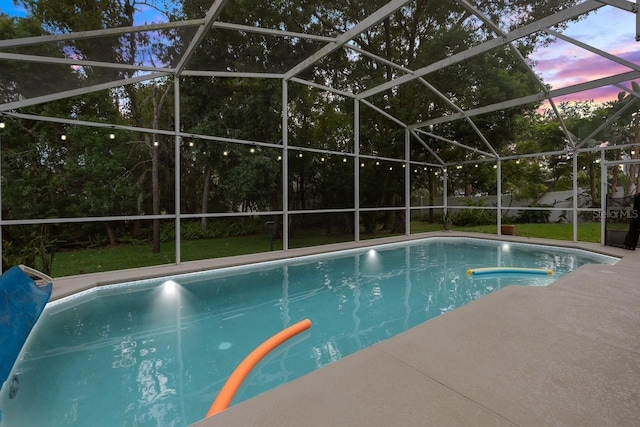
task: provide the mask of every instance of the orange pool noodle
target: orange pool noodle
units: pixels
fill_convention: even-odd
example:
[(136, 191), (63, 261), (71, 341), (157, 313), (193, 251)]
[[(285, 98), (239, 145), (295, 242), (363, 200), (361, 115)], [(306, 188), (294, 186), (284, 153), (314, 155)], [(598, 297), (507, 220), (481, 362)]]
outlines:
[(312, 324), (309, 319), (305, 319), (287, 328), (276, 334), (264, 342), (254, 350), (241, 362), (228, 379), (219, 393), (209, 410), (206, 417), (208, 418), (227, 409), (239, 388), (244, 380), (253, 368), (270, 352), (284, 342), (298, 334), (310, 328)]

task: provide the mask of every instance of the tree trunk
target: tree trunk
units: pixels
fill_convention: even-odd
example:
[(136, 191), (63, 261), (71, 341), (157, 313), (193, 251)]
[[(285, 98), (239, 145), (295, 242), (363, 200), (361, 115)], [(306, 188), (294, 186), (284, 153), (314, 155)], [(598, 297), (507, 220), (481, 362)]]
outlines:
[(598, 206), (599, 204), (598, 190), (596, 184), (596, 180), (594, 164), (592, 161), (589, 161), (588, 166), (588, 177), (590, 190), (591, 200), (591, 206)]
[[(158, 151), (158, 147), (151, 141), (152, 159), (152, 199), (153, 215), (160, 215), (160, 193), (158, 177), (158, 166), (159, 160)], [(160, 219), (153, 219), (153, 244), (152, 253), (160, 253)], [(145, 135), (145, 141), (149, 143), (149, 135)]]
[[(152, 152), (152, 193), (153, 215), (160, 215), (160, 203), (159, 166), (159, 146), (158, 135), (154, 135), (151, 146)], [(167, 85), (165, 89), (158, 99), (155, 84), (152, 88), (153, 116), (153, 124), (152, 129), (157, 130), (159, 127), (159, 123), (164, 102), (171, 89), (171, 85)], [(160, 253), (160, 219), (153, 219), (153, 246), (152, 253)], [(145, 135), (145, 141), (148, 142), (149, 134)]]
[[(144, 199), (144, 194), (142, 190), (142, 178), (138, 182), (138, 186), (137, 209), (137, 214), (142, 216), (143, 212), (142, 207)], [(135, 220), (133, 224), (133, 230), (132, 232), (134, 237), (137, 237), (141, 235), (141, 220)]]
[[(614, 166), (612, 172), (611, 196), (611, 197), (615, 197), (616, 195), (619, 178), (618, 168)], [(607, 195), (603, 195), (603, 197), (605, 196)]]
[(429, 223), (434, 223), (434, 212), (433, 207), (435, 200), (435, 177), (430, 169), (428, 172), (428, 180), (429, 202), (430, 207), (428, 213), (428, 219)]
[(398, 212), (394, 215), (395, 218), (394, 227), (392, 231), (395, 233), (402, 233), (406, 232), (405, 227), (406, 212), (407, 211), (403, 210)]
[[(205, 174), (202, 197), (201, 204), (201, 213), (204, 214), (208, 213), (208, 203), (210, 187), (211, 175), (211, 171), (208, 166), (205, 170)], [(201, 229), (202, 233), (206, 233), (207, 229), (207, 218), (202, 216), (201, 221)]]
[(109, 241), (109, 245), (114, 247), (117, 243), (117, 242), (114, 231), (113, 230), (112, 225), (110, 222), (106, 222), (105, 225), (106, 230)]

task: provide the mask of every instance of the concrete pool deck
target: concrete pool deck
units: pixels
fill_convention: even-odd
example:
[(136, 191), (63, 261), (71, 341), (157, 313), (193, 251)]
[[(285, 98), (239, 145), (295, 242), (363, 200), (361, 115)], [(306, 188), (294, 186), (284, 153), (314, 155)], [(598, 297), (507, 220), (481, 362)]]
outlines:
[[(546, 287), (507, 287), (277, 388), (234, 406), (222, 413), (193, 425), (199, 427), (270, 426), (635, 426), (640, 425), (640, 253), (599, 245), (502, 236), (500, 240), (567, 246), (623, 257), (616, 265), (585, 265)], [(280, 252), (143, 269), (56, 279), (53, 298), (58, 298), (82, 288), (155, 276), (160, 276), (354, 247), (374, 245), (408, 239), (404, 237)], [(498, 239), (496, 235), (462, 234), (453, 232), (412, 235), (410, 239), (440, 236)]]

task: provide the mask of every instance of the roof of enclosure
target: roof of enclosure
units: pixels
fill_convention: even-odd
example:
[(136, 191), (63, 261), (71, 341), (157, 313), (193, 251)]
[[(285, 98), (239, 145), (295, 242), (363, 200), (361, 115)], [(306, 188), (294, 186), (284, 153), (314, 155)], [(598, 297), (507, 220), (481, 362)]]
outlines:
[[(454, 120), (464, 120), (486, 144), (483, 150), (493, 150), (474, 123), (475, 116), (533, 103), (546, 102), (550, 109), (556, 110), (554, 99), (597, 88), (614, 86), (638, 97), (629, 84), (640, 77), (640, 64), (563, 34), (564, 24), (603, 8), (623, 10), (630, 20), (612, 25), (629, 25), (629, 38), (621, 43), (635, 44), (640, 26), (636, 4), (625, 0), (603, 0), (538, 2), (547, 6), (525, 8), (526, 2), (509, 2), (520, 6), (497, 13), (494, 7), (505, 2), (461, 0), (441, 2), (399, 0), (359, 2), (307, 1), (298, 5), (292, 1), (248, 2), (220, 0), (152, 2), (138, 3), (130, 0), (125, 2), (129, 19), (121, 20), (119, 26), (103, 28), (104, 20), (96, 19), (78, 3), (76, 21), (63, 28), (45, 24), (46, 35), (0, 40), (0, 61), (46, 64), (41, 74), (10, 76), (15, 80), (29, 80), (22, 86), (30, 88), (17, 96), (6, 93), (0, 97), (0, 113), (15, 113), (26, 107), (129, 84), (170, 76), (189, 76), (281, 79), (317, 88), (344, 97), (356, 99), (393, 121), (418, 133), (438, 138), (429, 131), (435, 126)], [(532, 38), (552, 40), (559, 39), (615, 65), (613, 74), (600, 75), (595, 81), (587, 69), (577, 73), (577, 83), (562, 87), (551, 87), (542, 80), (534, 62), (522, 54), (522, 46)], [(533, 82), (536, 89), (528, 94), (506, 90), (487, 101), (479, 90), (446, 86), (447, 73), (463, 68), (475, 58), (491, 55), (498, 50), (509, 51), (515, 59), (507, 72), (520, 72)], [(452, 45), (443, 52), (424, 52), (419, 61), (400, 61), (385, 53), (385, 46), (372, 45), (372, 34), (382, 34), (390, 21), (413, 22), (387, 42), (399, 51), (410, 49), (419, 50), (425, 40), (415, 37), (416, 33), (427, 34), (432, 15), (438, 15), (440, 25), (448, 25), (451, 32), (459, 25), (474, 29), (474, 40), (464, 46)], [(417, 109), (412, 117), (397, 117), (389, 97), (410, 96), (421, 92), (429, 92), (440, 104), (436, 115), (427, 108)], [(366, 61), (373, 66), (385, 68), (385, 80), (351, 79), (329, 65), (338, 55), (350, 62)], [(56, 69), (71, 66), (81, 73), (83, 69), (103, 69), (102, 80), (93, 80), (84, 87), (66, 87), (55, 79)], [(226, 49), (226, 55), (205, 60), (197, 52), (214, 39)], [(125, 45), (114, 41), (136, 33), (137, 49), (133, 58)], [(286, 53), (275, 60), (269, 56), (275, 50)], [(78, 45), (94, 46), (79, 53)], [(469, 93), (476, 98), (469, 102)]]

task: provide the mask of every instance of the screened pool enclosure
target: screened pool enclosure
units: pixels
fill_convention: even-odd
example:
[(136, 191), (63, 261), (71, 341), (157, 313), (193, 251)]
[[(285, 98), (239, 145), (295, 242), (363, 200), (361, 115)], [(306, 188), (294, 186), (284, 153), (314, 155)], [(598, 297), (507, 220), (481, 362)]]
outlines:
[[(407, 235), (425, 230), (490, 224), (497, 235), (505, 222), (573, 224), (573, 241), (581, 240), (583, 224), (599, 224), (601, 243), (605, 243), (606, 196), (624, 198), (638, 193), (640, 134), (638, 119), (640, 66), (636, 41), (640, 36), (638, 3), (623, 0), (491, 1), (235, 1), (215, 0), (135, 1), (20, 0), (0, 13), (0, 140), (2, 161), (0, 228), (4, 269), (23, 257), (25, 246), (43, 263), (56, 251), (121, 244), (152, 244), (154, 252), (170, 242), (169, 264), (198, 258), (184, 242), (248, 236), (256, 243), (245, 252), (289, 249), (307, 245), (368, 239), (391, 234)], [(560, 45), (583, 53), (600, 66), (573, 68), (571, 80), (555, 80), (547, 56)], [(603, 14), (616, 14), (610, 25), (623, 29), (619, 50), (571, 28), (578, 22), (585, 28)], [(567, 101), (611, 90), (619, 93), (606, 105)], [(224, 256), (224, 242), (210, 256)]]

